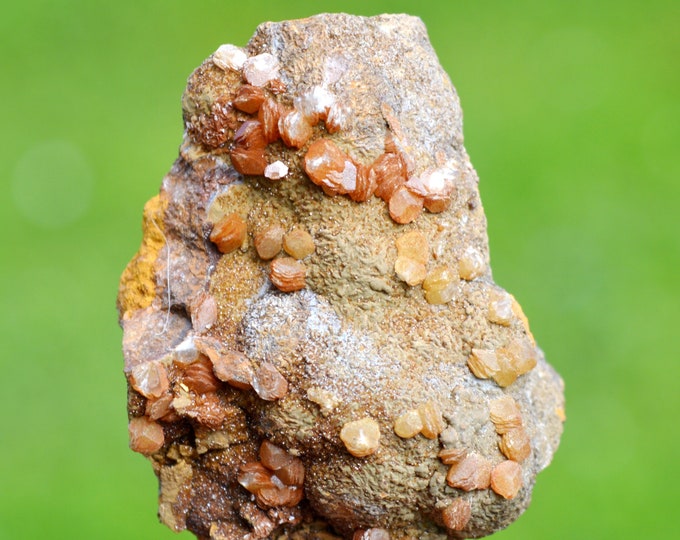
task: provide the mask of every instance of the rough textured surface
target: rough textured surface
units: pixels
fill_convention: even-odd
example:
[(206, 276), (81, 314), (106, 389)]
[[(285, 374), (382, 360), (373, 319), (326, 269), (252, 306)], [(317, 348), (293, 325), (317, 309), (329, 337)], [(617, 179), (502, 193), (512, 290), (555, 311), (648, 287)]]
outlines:
[[(122, 276), (118, 305), (122, 324), (130, 419), (147, 415), (149, 422), (131, 422), (131, 439), (138, 441), (161, 425), (164, 437), (158, 451), (152, 442), (134, 448), (148, 455), (160, 480), (159, 518), (173, 530), (189, 529), (201, 538), (352, 538), (377, 537), (433, 539), (481, 537), (507, 526), (527, 508), (537, 473), (548, 465), (558, 445), (564, 419), (563, 384), (537, 348), (519, 304), (491, 280), (485, 220), (474, 171), (463, 146), (462, 115), (456, 92), (438, 63), (420, 19), (404, 16), (357, 17), (325, 14), (306, 20), (261, 24), (245, 50), (224, 46), (217, 57), (207, 59), (190, 77), (183, 100), (186, 138), (158, 196), (146, 204), (143, 245)], [(282, 276), (296, 286), (285, 293), (271, 285), (269, 261), (259, 257), (253, 241), (273, 227), (308, 231), (315, 246), (294, 270), (304, 275)], [(515, 439), (496, 431), (489, 405), (505, 395), (514, 398), (522, 420), (513, 419), (514, 435), (529, 439), (530, 455), (521, 462), (521, 489), (508, 500), (490, 489), (488, 471), (505, 461)], [(302, 167), (308, 147), (320, 139), (329, 139), (346, 154), (337, 175), (329, 174), (327, 184), (312, 183)], [(339, 436), (344, 425), (367, 418), (380, 429), (378, 449), (363, 457), (352, 456)], [(249, 232), (236, 250), (223, 255), (209, 239), (215, 223), (236, 212)], [(282, 448), (282, 460), (298, 458), (295, 470), (260, 465), (263, 440)], [(425, 430), (402, 438), (394, 432), (395, 420), (410, 411), (422, 411)], [(409, 224), (397, 224), (394, 208), (404, 197), (415, 204)], [(262, 177), (265, 165), (278, 161), (289, 167), (281, 180)], [(396, 273), (397, 241), (412, 230), (419, 245), (414, 250), (401, 239)], [(399, 174), (386, 178), (384, 156), (398, 164)], [(446, 464), (437, 455), (445, 448), (457, 457)], [(279, 123), (270, 119), (294, 110), (297, 115)], [(399, 195), (389, 195), (394, 180)]]

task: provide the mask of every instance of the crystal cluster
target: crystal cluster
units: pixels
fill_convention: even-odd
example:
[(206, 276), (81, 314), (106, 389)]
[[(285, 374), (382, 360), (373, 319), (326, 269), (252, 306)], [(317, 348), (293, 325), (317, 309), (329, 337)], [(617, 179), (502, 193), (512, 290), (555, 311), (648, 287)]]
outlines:
[(185, 133), (179, 156), (159, 192), (145, 207), (142, 245), (122, 276), (118, 300), (127, 378), (130, 448), (148, 457), (160, 482), (159, 517), (173, 531), (189, 530), (202, 539), (434, 539), (481, 537), (507, 526), (527, 508), (535, 478), (556, 452), (564, 419), (563, 382), (545, 361), (518, 301), (494, 283), (490, 273), (485, 219), (479, 198), (478, 180), (463, 146), (461, 111), (455, 90), (439, 65), (420, 20), (405, 16), (354, 17), (347, 15), (322, 15), (308, 19), (261, 25), (246, 48), (223, 44), (190, 76), (183, 99)]

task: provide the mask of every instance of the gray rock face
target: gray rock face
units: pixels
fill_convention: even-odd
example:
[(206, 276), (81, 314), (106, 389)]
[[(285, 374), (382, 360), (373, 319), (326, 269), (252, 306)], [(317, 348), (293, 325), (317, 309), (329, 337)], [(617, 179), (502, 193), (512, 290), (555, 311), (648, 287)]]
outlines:
[(538, 349), (518, 302), (493, 282), (489, 265), (486, 223), (477, 188), (478, 179), (463, 146), (462, 115), (456, 92), (440, 66), (420, 19), (396, 14), (367, 18), (328, 13), (307, 19), (261, 25), (245, 49), (223, 45), (191, 75), (183, 100), (186, 139), (159, 195), (146, 204), (142, 247), (122, 276), (118, 304), (124, 336), (131, 448), (148, 456), (160, 481), (159, 517), (173, 530), (189, 529), (201, 538), (468, 538), (485, 536), (508, 525), (527, 508), (537, 474), (550, 463), (559, 443), (564, 417), (563, 383)]

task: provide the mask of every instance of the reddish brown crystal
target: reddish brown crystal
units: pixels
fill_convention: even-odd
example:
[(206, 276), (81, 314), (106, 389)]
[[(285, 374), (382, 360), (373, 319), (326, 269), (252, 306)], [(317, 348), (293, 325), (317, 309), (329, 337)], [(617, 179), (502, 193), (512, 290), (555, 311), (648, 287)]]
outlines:
[(300, 486), (304, 485), (305, 469), (303, 462), (297, 458), (293, 458), (289, 463), (276, 470), (275, 475), (285, 484), (289, 486)]
[(516, 427), (518, 428), (511, 429), (503, 434), (499, 443), (499, 447), (502, 453), (508, 458), (517, 462), (521, 462), (528, 458), (531, 453), (531, 447), (530, 440), (528, 435), (523, 427)]
[(279, 123), (279, 131), (284, 144), (290, 147), (297, 148), (302, 148), (312, 136), (313, 132), (312, 127), (301, 113), (295, 110), (293, 110), (280, 118)]
[(492, 490), (506, 499), (510, 499), (514, 498), (522, 487), (522, 474), (521, 467), (517, 462), (510, 460), (506, 460), (497, 465), (492, 471), (491, 476), (491, 486)]
[(239, 128), (234, 137), (234, 146), (230, 153), (230, 158), (235, 169), (242, 174), (249, 175), (263, 175), (267, 164), (265, 148), (268, 141), (265, 135), (265, 130), (262, 123), (258, 121), (246, 121)]
[(238, 389), (245, 390), (252, 388), (254, 377), (254, 371), (248, 359), (241, 353), (237, 351), (228, 351), (222, 354), (216, 353), (210, 357), (213, 365), (213, 371), (217, 378)]
[(322, 187), (327, 194), (345, 194), (355, 190), (357, 183), (357, 167), (349, 157), (334, 143), (328, 139), (319, 139), (311, 144), (304, 157), (304, 168), (311, 181)]
[(274, 142), (280, 138), (279, 123), (280, 118), (287, 112), (285, 107), (277, 102), (275, 99), (270, 97), (263, 102), (258, 113), (258, 120), (263, 124), (264, 135), (267, 142), (270, 143)]
[(246, 224), (238, 213), (233, 213), (226, 216), (216, 223), (213, 227), (210, 237), (211, 242), (215, 243), (219, 251), (223, 253), (229, 253), (240, 247), (246, 239), (247, 229)]
[(384, 153), (373, 164), (371, 168), (375, 176), (377, 187), (375, 191), (375, 195), (388, 202), (397, 189), (405, 183), (407, 178), (406, 166), (401, 156), (395, 153)]
[(283, 246), (283, 237), (285, 233), (284, 229), (279, 226), (272, 226), (262, 231), (255, 236), (254, 240), (255, 248), (260, 258), (267, 260), (274, 258), (281, 250)]
[(269, 507), (293, 507), (300, 503), (304, 495), (303, 489), (301, 487), (293, 486), (282, 486), (284, 487), (265, 488), (260, 490), (257, 495), (257, 500), (262, 506)]
[(442, 511), (442, 522), (446, 528), (452, 531), (461, 531), (465, 528), (471, 517), (471, 507), (469, 501), (461, 498), (456, 499)]
[(253, 388), (260, 398), (267, 401), (271, 401), (279, 399), (286, 395), (288, 391), (288, 384), (286, 380), (272, 363), (264, 362), (255, 372), (252, 384)]
[(276, 487), (272, 480), (272, 473), (261, 462), (249, 462), (242, 466), (238, 475), (238, 482), (250, 492), (256, 494), (263, 489), (272, 489)]
[(250, 85), (243, 85), (239, 90), (233, 102), (235, 108), (247, 113), (252, 114), (257, 112), (264, 101), (266, 97), (265, 93), (262, 88)]
[(351, 199), (356, 202), (364, 202), (370, 199), (373, 195), (377, 187), (376, 175), (371, 168), (359, 164), (357, 167), (356, 188), (348, 194)]
[(203, 357), (187, 367), (184, 371), (182, 378), (182, 382), (188, 387), (195, 392), (201, 393), (214, 392), (219, 388), (220, 382), (215, 376), (213, 372), (213, 364), (207, 357)]
[(277, 471), (283, 467), (291, 463), (295, 458), (284, 449), (274, 444), (267, 440), (264, 440), (260, 447), (259, 453), (262, 464), (269, 469), (273, 471)]
[(412, 192), (407, 188), (403, 186), (396, 189), (389, 198), (389, 212), (392, 219), (399, 224), (405, 224), (414, 221), (421, 213), (423, 206), (423, 197)]
[(469, 491), (477, 489), (486, 489), (490, 483), (491, 466), (488, 460), (476, 453), (471, 453), (456, 464), (452, 465), (447, 475), (446, 480), (449, 486), (461, 489), (465, 491)]
[(306, 283), (305, 279), (306, 273), (306, 268), (304, 264), (291, 257), (281, 257), (271, 262), (269, 276), (272, 283), (280, 290), (284, 292), (292, 292), (300, 290), (304, 288)]
[(250, 120), (243, 123), (236, 132), (233, 139), (234, 145), (242, 147), (246, 149), (259, 148), (263, 149), (267, 144), (262, 123), (255, 120)]
[(147, 398), (159, 398), (169, 387), (169, 382), (166, 369), (164, 365), (157, 361), (152, 361), (137, 365), (132, 370), (130, 376), (130, 382), (133, 388)]
[(128, 428), (129, 434), (129, 445), (132, 450), (146, 455), (150, 455), (161, 449), (164, 443), (164, 433), (162, 428), (159, 424), (144, 417), (139, 417), (130, 419)]

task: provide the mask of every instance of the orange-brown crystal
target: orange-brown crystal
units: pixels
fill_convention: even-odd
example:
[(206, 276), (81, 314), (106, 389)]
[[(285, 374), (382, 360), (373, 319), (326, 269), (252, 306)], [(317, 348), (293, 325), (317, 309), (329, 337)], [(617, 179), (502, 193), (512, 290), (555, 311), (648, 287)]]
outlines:
[(419, 216), (422, 211), (424, 198), (412, 192), (407, 188), (402, 186), (396, 189), (389, 199), (388, 207), (391, 218), (396, 222), (400, 224), (404, 224), (412, 222)]
[(286, 113), (286, 107), (278, 103), (275, 99), (270, 97), (263, 102), (258, 113), (258, 120), (262, 123), (265, 139), (267, 143), (272, 143), (280, 138), (279, 123), (280, 117)]
[(452, 465), (447, 475), (446, 480), (449, 486), (461, 489), (465, 491), (470, 491), (476, 489), (486, 489), (490, 483), (490, 479), (491, 465), (487, 459), (475, 453), (470, 453), (462, 460), (456, 464)]
[(380, 442), (380, 431), (379, 424), (373, 419), (369, 417), (365, 417), (359, 420), (346, 423), (343, 427), (340, 433), (340, 437), (349, 453), (356, 457), (364, 457), (372, 454), (378, 449)]
[(257, 176), (263, 175), (267, 164), (267, 160), (265, 150), (259, 147), (253, 148), (247, 148), (240, 146), (236, 146), (230, 153), (230, 159), (235, 170), (244, 175)]
[(406, 412), (397, 418), (394, 424), (394, 430), (397, 435), (402, 438), (412, 438), (419, 434), (423, 428), (423, 422), (421, 417), (419, 411), (414, 409)]
[(227, 382), (229, 385), (242, 390), (247, 390), (252, 387), (254, 376), (254, 372), (249, 360), (241, 353), (237, 351), (228, 351), (222, 354), (214, 354), (210, 356), (213, 366), (213, 370), (216, 377), (222, 381)]
[(462, 531), (467, 524), (471, 516), (471, 507), (469, 501), (461, 498), (458, 498), (442, 510), (442, 521), (444, 526), (451, 531)]
[(455, 271), (448, 266), (443, 265), (433, 269), (428, 274), (423, 282), (422, 286), (425, 292), (425, 298), (428, 303), (433, 304), (445, 304), (453, 299), (458, 281), (458, 277)]
[(305, 155), (303, 164), (305, 171), (313, 183), (322, 187), (327, 194), (331, 195), (348, 193), (356, 190), (357, 180), (357, 168), (349, 156), (342, 151), (337, 145), (328, 139), (318, 139), (311, 144)]
[(260, 398), (267, 401), (271, 401), (279, 399), (286, 395), (288, 391), (288, 383), (274, 365), (268, 362), (263, 362), (255, 372), (252, 384), (253, 388)]
[(509, 431), (522, 425), (522, 417), (518, 406), (515, 400), (510, 396), (504, 396), (504, 397), (491, 401), (489, 405), (490, 414), (490, 418), (495, 427), (497, 433), (501, 435)]
[(283, 249), (294, 258), (300, 260), (305, 258), (313, 253), (315, 249), (314, 241), (310, 233), (303, 229), (294, 229), (286, 234), (283, 239)]
[(364, 202), (372, 197), (377, 187), (376, 176), (370, 167), (364, 165), (358, 164), (357, 168), (356, 187), (354, 191), (350, 191), (348, 195), (354, 202)]
[(306, 266), (302, 263), (291, 257), (282, 257), (272, 261), (270, 265), (270, 271), (269, 276), (272, 283), (280, 290), (284, 292), (292, 292), (300, 290), (304, 288), (306, 283)]
[(463, 448), (449, 448), (441, 450), (437, 455), (444, 465), (451, 465), (456, 464), (463, 460), (467, 455), (467, 450)]
[(163, 428), (157, 423), (143, 416), (142, 417), (132, 418), (129, 423), (128, 429), (129, 435), (129, 445), (132, 450), (146, 455), (150, 455), (160, 450), (164, 443), (164, 435)]
[(445, 426), (441, 411), (436, 402), (430, 400), (417, 408), (423, 424), (422, 435), (429, 439), (436, 439), (441, 432), (443, 431)]
[(257, 112), (264, 101), (266, 97), (264, 90), (260, 87), (244, 84), (239, 90), (233, 101), (234, 107), (239, 110), (251, 114)]
[(530, 456), (531, 450), (530, 440), (528, 435), (523, 427), (519, 427), (512, 429), (503, 434), (499, 443), (499, 448), (504, 455), (509, 459), (513, 460), (520, 463)]
[(272, 471), (276, 471), (291, 463), (295, 458), (283, 448), (274, 444), (267, 440), (264, 440), (261, 445), (259, 451), (260, 459), (263, 465)]
[(276, 487), (272, 481), (272, 473), (261, 462), (250, 462), (243, 465), (240, 469), (237, 479), (239, 483), (251, 493), (257, 493), (261, 490)]
[(384, 153), (372, 164), (371, 168), (375, 176), (377, 186), (374, 194), (385, 201), (389, 201), (396, 190), (406, 182), (407, 178), (406, 166), (401, 156), (395, 153)]
[(195, 392), (200, 393), (214, 392), (219, 388), (220, 382), (215, 376), (213, 372), (213, 364), (207, 357), (203, 356), (198, 360), (187, 366), (182, 377), (182, 382), (188, 387)]
[(157, 361), (152, 361), (139, 364), (131, 369), (130, 382), (134, 389), (147, 398), (159, 398), (169, 387), (169, 383), (167, 371), (164, 365)]
[(305, 468), (303, 462), (298, 458), (293, 458), (289, 463), (276, 470), (276, 476), (285, 484), (289, 486), (301, 486), (304, 484)]
[(214, 225), (210, 237), (211, 242), (215, 243), (219, 251), (226, 254), (235, 250), (243, 244), (246, 238), (247, 230), (246, 224), (238, 213), (233, 213), (224, 217)]
[(256, 496), (257, 502), (264, 507), (292, 507), (297, 505), (303, 498), (303, 490), (301, 487), (293, 486), (286, 486), (280, 487), (276, 486), (272, 488), (264, 488), (259, 491)]
[(258, 233), (254, 239), (254, 245), (259, 257), (265, 260), (269, 260), (275, 257), (281, 251), (283, 244), (283, 237), (285, 233), (284, 229), (280, 226), (274, 225)]
[(301, 149), (313, 135), (313, 129), (304, 116), (298, 111), (294, 109), (279, 119), (279, 130), (281, 138), (286, 146)]
[(523, 483), (521, 466), (517, 462), (510, 460), (506, 460), (495, 466), (491, 473), (491, 488), (499, 495), (507, 499), (511, 499), (515, 497), (521, 488)]

